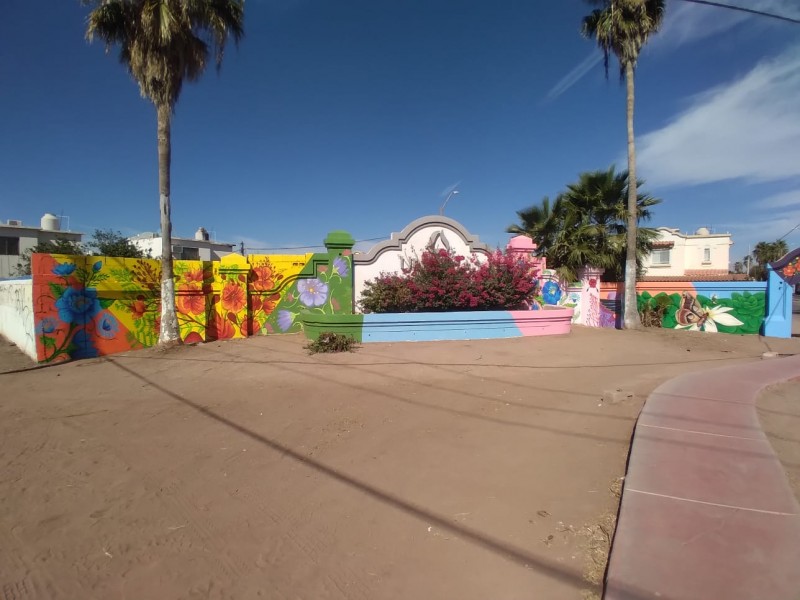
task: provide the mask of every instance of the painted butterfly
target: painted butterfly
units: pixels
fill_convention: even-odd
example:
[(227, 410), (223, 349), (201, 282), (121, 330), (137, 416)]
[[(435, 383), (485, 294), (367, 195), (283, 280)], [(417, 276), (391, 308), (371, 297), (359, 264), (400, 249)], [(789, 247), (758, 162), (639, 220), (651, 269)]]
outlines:
[(695, 325), (700, 329), (708, 318), (709, 314), (699, 303), (695, 297), (684, 291), (682, 298), (680, 307), (676, 313), (676, 319), (677, 323), (683, 326), (691, 326)]

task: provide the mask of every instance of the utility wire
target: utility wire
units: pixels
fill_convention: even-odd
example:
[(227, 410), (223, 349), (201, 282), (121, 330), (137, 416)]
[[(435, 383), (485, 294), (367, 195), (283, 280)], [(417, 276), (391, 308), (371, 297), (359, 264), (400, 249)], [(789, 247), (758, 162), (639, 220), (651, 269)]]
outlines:
[(776, 241), (780, 241), (784, 239), (790, 234), (799, 228), (800, 228), (800, 223), (798, 223), (798, 224), (785, 234)]
[(729, 9), (748, 13), (760, 16), (777, 19), (779, 20), (796, 24), (800, 24), (800, 20), (782, 15), (771, 13), (749, 8), (721, 3), (709, 0), (683, 0), (681, 1), (697, 4)]
[[(316, 244), (318, 245), (299, 246), (277, 247), (246, 247), (246, 249), (250, 251), (257, 250), (265, 250), (269, 251), (276, 250), (302, 250), (323, 248), (325, 244)], [(354, 241), (356, 243), (382, 240), (387, 238), (384, 236), (379, 237), (369, 238)]]

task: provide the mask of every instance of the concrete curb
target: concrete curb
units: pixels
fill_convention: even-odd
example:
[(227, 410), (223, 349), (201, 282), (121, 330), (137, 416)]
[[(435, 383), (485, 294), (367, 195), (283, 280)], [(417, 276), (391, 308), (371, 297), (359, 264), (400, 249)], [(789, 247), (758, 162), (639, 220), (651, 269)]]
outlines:
[(610, 555), (605, 600), (640, 600), (654, 598), (665, 600), (711, 599), (739, 600), (752, 599), (788, 600), (800, 598), (800, 507), (786, 479), (785, 473), (762, 429), (755, 407), (759, 392), (767, 386), (800, 377), (800, 355), (685, 375), (666, 382), (650, 395), (637, 422), (621, 504), (619, 522)]

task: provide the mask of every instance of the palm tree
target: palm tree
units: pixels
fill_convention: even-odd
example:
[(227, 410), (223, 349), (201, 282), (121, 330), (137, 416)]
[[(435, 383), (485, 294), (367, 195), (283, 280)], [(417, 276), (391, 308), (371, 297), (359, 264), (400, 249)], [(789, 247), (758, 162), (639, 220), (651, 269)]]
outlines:
[(88, 16), (86, 36), (91, 43), (96, 36), (105, 42), (106, 50), (117, 44), (120, 48), (120, 59), (138, 84), (142, 95), (154, 104), (157, 117), (161, 235), (163, 244), (161, 294), (162, 306), (159, 345), (181, 343), (175, 305), (171, 233), (170, 175), (171, 151), (171, 119), (184, 82), (197, 80), (203, 74), (211, 53), (219, 69), (229, 35), (237, 42), (243, 37), (243, 0), (83, 0), (95, 7)]
[(605, 69), (608, 76), (609, 56), (614, 53), (620, 63), (620, 76), (625, 78), (627, 91), (627, 135), (628, 169), (631, 181), (628, 192), (628, 218), (624, 297), (624, 329), (640, 328), (636, 294), (637, 187), (633, 120), (634, 108), (634, 72), (640, 51), (650, 36), (658, 31), (662, 22), (665, 8), (665, 0), (588, 0), (593, 4), (599, 4), (601, 8), (596, 9), (583, 19), (582, 34), (588, 38), (594, 38), (603, 53)]
[(516, 213), (521, 224), (513, 224), (507, 228), (507, 232), (516, 234), (529, 235), (538, 245), (537, 254), (544, 255), (546, 250), (553, 246), (560, 231), (562, 218), (564, 211), (563, 199), (560, 194), (552, 205), (548, 197), (543, 198), (540, 205), (533, 205)]
[(787, 253), (788, 253), (788, 243), (784, 240), (778, 240), (774, 242), (766, 242), (762, 241), (756, 244), (753, 251), (753, 257), (755, 258), (759, 265), (764, 266), (768, 263), (776, 261)]
[[(627, 201), (629, 186), (627, 171), (617, 173), (613, 166), (611, 169), (582, 173), (577, 182), (568, 185), (552, 205), (547, 197), (541, 203), (517, 212), (521, 223), (508, 226), (509, 233), (522, 233), (531, 236), (538, 245), (537, 254), (547, 256), (548, 264), (554, 268), (562, 279), (569, 281), (576, 279), (578, 269), (587, 264), (606, 269), (605, 279), (618, 281), (624, 272), (628, 221)], [(636, 263), (639, 268), (657, 235), (654, 229), (637, 228)], [(650, 220), (652, 207), (661, 201), (647, 194), (638, 194), (637, 199), (637, 220)], [(645, 182), (639, 181), (639, 187)]]

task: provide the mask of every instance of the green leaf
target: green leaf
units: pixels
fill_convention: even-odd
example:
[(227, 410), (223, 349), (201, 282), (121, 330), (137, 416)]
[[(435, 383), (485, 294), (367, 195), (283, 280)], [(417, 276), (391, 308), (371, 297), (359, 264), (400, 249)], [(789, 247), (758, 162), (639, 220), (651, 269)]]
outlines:
[(101, 308), (106, 309), (110, 307), (114, 304), (115, 300), (116, 299), (103, 298), (99, 298), (98, 300), (101, 307)]
[(45, 348), (55, 348), (56, 346), (56, 342), (54, 338), (46, 336), (42, 336), (41, 340)]
[(49, 285), (51, 291), (55, 299), (58, 300), (63, 294), (65, 287), (61, 285), (50, 282)]

